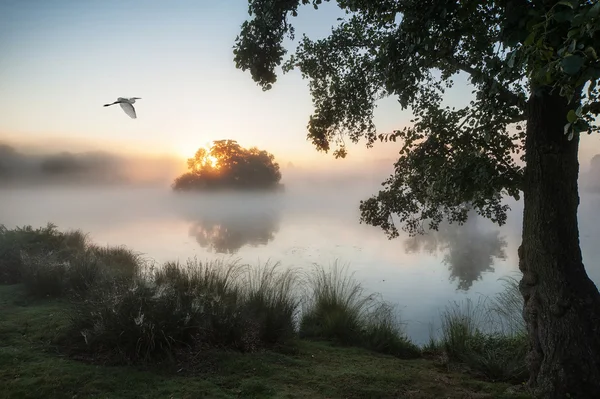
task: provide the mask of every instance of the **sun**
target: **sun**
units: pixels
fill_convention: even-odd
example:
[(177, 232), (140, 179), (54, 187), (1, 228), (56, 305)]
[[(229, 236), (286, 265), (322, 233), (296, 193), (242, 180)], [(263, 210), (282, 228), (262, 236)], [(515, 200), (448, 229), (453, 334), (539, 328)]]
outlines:
[(207, 158), (208, 163), (214, 168), (217, 169), (218, 167), (218, 160), (216, 157), (212, 156), (209, 155)]

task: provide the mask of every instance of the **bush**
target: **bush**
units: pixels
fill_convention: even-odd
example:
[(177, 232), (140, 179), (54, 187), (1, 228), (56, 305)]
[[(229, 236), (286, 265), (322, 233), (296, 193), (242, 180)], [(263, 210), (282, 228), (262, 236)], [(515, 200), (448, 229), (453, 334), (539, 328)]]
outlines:
[(419, 355), (419, 349), (404, 336), (390, 306), (376, 299), (374, 295), (365, 296), (362, 286), (347, 273), (346, 266), (339, 268), (336, 262), (329, 272), (318, 266), (308, 280), (312, 294), (302, 315), (300, 326), (300, 337), (329, 340), (344, 345), (362, 346), (377, 351), (403, 357), (414, 357)]
[(290, 272), (278, 273), (275, 266), (265, 266), (253, 272), (235, 263), (227, 265), (220, 262), (204, 263), (189, 260), (185, 266), (178, 263), (167, 263), (147, 276), (139, 276), (129, 281), (124, 280), (93, 290), (91, 294), (75, 306), (70, 331), (63, 342), (73, 348), (96, 354), (106, 353), (135, 361), (177, 356), (183, 352), (189, 354), (211, 347), (225, 347), (245, 351), (249, 351), (282, 343), (294, 336), (294, 318), (298, 305), (292, 293), (295, 273)]
[(134, 252), (123, 246), (109, 246), (101, 247), (94, 245), (89, 245), (89, 252), (95, 255), (97, 259), (101, 260), (102, 264), (107, 268), (107, 272), (111, 273), (114, 277), (130, 279), (139, 274), (142, 270), (142, 265), (145, 263), (139, 254)]
[(95, 285), (104, 284), (113, 279), (131, 279), (141, 271), (141, 261), (139, 257), (130, 251), (122, 247), (110, 247), (100, 248), (87, 244), (87, 236), (79, 231), (59, 232), (51, 224), (48, 228), (35, 230), (28, 227), (5, 232), (13, 244), (5, 252), (6, 258), (11, 260), (11, 264), (18, 276), (18, 281), (23, 283), (31, 295), (41, 297), (46, 296), (83, 295)]
[(23, 261), (22, 256), (23, 253), (37, 257), (44, 256), (52, 254), (54, 259), (60, 262), (67, 259), (71, 254), (83, 250), (85, 247), (87, 239), (85, 235), (79, 231), (72, 231), (64, 233), (58, 231), (55, 225), (49, 223), (46, 227), (34, 229), (31, 226), (17, 227), (11, 230), (0, 224), (0, 284), (14, 284), (22, 282)]

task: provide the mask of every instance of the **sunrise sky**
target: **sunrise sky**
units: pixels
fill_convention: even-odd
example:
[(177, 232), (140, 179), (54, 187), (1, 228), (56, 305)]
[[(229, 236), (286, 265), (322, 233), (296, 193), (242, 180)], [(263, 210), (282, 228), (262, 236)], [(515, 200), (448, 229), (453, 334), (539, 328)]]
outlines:
[[(262, 92), (249, 75), (236, 69), (233, 61), (232, 46), (242, 23), (247, 17), (247, 0), (118, 0), (3, 0), (0, 5), (0, 140), (57, 149), (74, 148), (191, 156), (197, 148), (217, 139), (228, 138), (237, 140), (244, 146), (256, 146), (274, 153), (281, 163), (291, 161), (298, 165), (332, 161), (332, 155), (318, 154), (306, 138), (306, 126), (312, 107), (307, 85), (296, 72), (282, 76), (271, 92)], [(325, 36), (341, 13), (334, 4), (326, 4), (320, 11), (304, 6), (295, 22), (298, 34), (305, 32), (312, 38)], [(381, 101), (376, 112), (376, 123), (380, 131), (389, 131), (407, 124), (411, 114), (401, 111), (394, 99)], [(384, 144), (367, 151), (361, 146), (350, 153), (349, 162), (396, 157), (397, 149)], [(136, 104), (138, 119), (131, 119), (118, 107), (103, 108), (103, 104), (113, 102), (118, 97), (142, 97)], [(469, 89), (462, 80), (448, 97), (447, 102), (461, 106), (468, 101)], [(600, 148), (599, 137), (585, 137), (582, 152), (582, 167)]]

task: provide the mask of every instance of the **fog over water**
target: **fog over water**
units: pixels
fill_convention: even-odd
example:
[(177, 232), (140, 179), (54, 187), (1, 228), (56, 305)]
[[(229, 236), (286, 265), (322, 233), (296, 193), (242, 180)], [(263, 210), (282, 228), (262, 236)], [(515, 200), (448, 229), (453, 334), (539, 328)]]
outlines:
[[(428, 340), (431, 322), (439, 326), (439, 311), (451, 301), (493, 294), (502, 288), (497, 278), (515, 273), (518, 269), (517, 249), (520, 242), (522, 202), (508, 201), (512, 208), (506, 225), (499, 227), (484, 219), (474, 216), (463, 226), (443, 224), (438, 232), (411, 238), (405, 235), (389, 241), (380, 229), (359, 223), (359, 201), (377, 192), (381, 182), (389, 174), (392, 161), (369, 168), (348, 168), (349, 171), (317, 172), (291, 165), (281, 166), (286, 190), (276, 194), (212, 194), (176, 195), (170, 189), (170, 182), (181, 169), (181, 160), (157, 159), (128, 159), (107, 153), (69, 154), (24, 154), (9, 146), (0, 146), (0, 222), (8, 227), (30, 224), (36, 227), (51, 221), (61, 229), (77, 228), (90, 233), (90, 238), (98, 244), (125, 245), (159, 262), (197, 256), (201, 260), (231, 258), (253, 264), (278, 260), (285, 267), (309, 268), (314, 262), (327, 266), (337, 260), (348, 265), (368, 291), (380, 292), (385, 300), (397, 304), (409, 335), (420, 344)], [(600, 282), (600, 216), (600, 195), (594, 192), (599, 174), (591, 167), (582, 174), (580, 216), (581, 247), (588, 273), (596, 283)]]

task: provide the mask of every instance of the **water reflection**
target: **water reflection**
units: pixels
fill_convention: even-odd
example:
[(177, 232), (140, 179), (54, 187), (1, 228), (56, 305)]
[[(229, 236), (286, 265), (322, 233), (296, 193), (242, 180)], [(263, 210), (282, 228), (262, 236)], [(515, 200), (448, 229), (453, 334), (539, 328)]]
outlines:
[(275, 238), (275, 236), (279, 229), (279, 218), (277, 214), (264, 212), (252, 213), (236, 213), (204, 215), (198, 220), (194, 221), (189, 230), (189, 235), (195, 237), (198, 244), (202, 247), (217, 253), (230, 254), (234, 254), (244, 246), (255, 246), (266, 245)]
[(443, 253), (442, 261), (448, 268), (450, 274), (449, 278), (451, 282), (457, 282), (457, 289), (465, 291), (469, 290), (475, 281), (480, 280), (484, 272), (494, 272), (495, 259), (506, 260), (506, 252), (507, 242), (498, 229), (490, 229), (483, 226), (480, 219), (476, 216), (472, 216), (467, 223), (462, 226), (446, 223), (439, 226), (439, 231), (429, 231), (427, 234), (408, 238), (404, 243), (406, 253), (413, 253), (422, 252), (430, 254)]
[(263, 246), (268, 244), (274, 239), (280, 228), (282, 209), (282, 200), (279, 195), (258, 194), (218, 195), (208, 195), (188, 196), (181, 198), (178, 208), (183, 212), (184, 219), (191, 222), (188, 233), (190, 237), (194, 237), (197, 243), (204, 249), (220, 254), (234, 254), (246, 246)]

